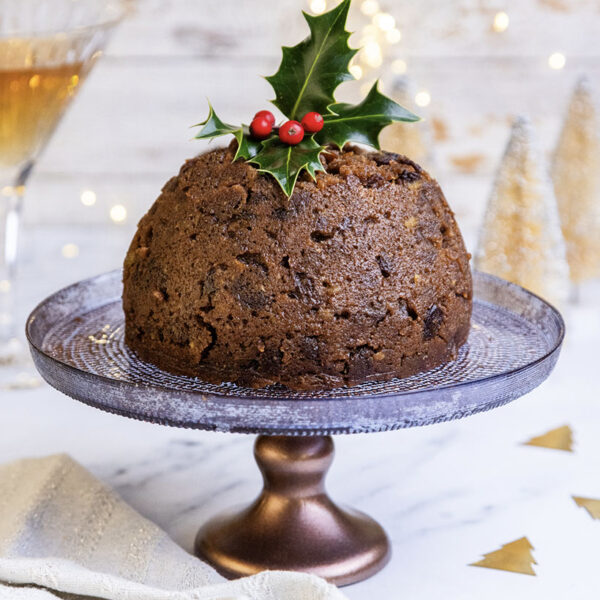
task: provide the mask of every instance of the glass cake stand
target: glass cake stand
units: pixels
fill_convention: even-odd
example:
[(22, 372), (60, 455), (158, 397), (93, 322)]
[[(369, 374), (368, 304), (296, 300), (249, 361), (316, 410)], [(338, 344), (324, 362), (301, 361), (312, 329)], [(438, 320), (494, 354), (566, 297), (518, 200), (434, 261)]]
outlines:
[(325, 492), (324, 478), (333, 458), (332, 434), (377, 432), (432, 424), (464, 417), (501, 406), (529, 392), (547, 378), (556, 363), (564, 334), (564, 323), (559, 313), (545, 301), (517, 286), (487, 274), (474, 272), (474, 300), (471, 333), (455, 361), (416, 376), (384, 382), (370, 382), (356, 387), (298, 393), (277, 385), (255, 390), (230, 384), (212, 385), (191, 377), (172, 375), (138, 359), (123, 343), (124, 317), (121, 306), (121, 273), (116, 271), (80, 282), (51, 295), (30, 314), (26, 330), (34, 362), (47, 383), (74, 399), (115, 414), (164, 425), (215, 431), (259, 434), (255, 446), (255, 456), (265, 482), (259, 497), (250, 505), (216, 517), (201, 528), (196, 539), (195, 553), (227, 577), (245, 576), (266, 569), (288, 569), (315, 573), (341, 586), (364, 579), (381, 569), (390, 557), (389, 541), (383, 529), (367, 515), (335, 505)]

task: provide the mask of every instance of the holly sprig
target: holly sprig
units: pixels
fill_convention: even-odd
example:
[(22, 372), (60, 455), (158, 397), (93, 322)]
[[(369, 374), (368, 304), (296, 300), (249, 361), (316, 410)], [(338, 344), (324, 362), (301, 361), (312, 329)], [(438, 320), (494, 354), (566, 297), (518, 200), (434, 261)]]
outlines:
[(310, 35), (294, 47), (282, 47), (282, 58), (278, 71), (273, 75), (265, 78), (273, 87), (276, 96), (272, 103), (285, 115), (292, 119), (300, 117), (311, 110), (324, 114), (328, 112), (328, 108), (334, 101), (334, 91), (342, 82), (353, 79), (348, 69), (349, 63), (358, 50), (350, 48), (348, 44), (350, 34), (345, 27), (351, 0), (345, 0), (332, 10), (319, 16), (311, 16), (303, 11), (303, 15), (309, 26)]
[[(202, 127), (195, 137), (199, 139), (211, 139), (225, 135), (233, 135), (237, 141), (237, 150), (233, 160), (242, 159), (256, 165), (259, 171), (272, 175), (288, 198), (292, 194), (299, 175), (304, 169), (314, 180), (318, 171), (325, 171), (319, 156), (330, 143), (342, 149), (347, 142), (364, 143), (379, 150), (379, 134), (384, 127), (396, 121), (416, 122), (420, 118), (380, 92), (376, 81), (364, 99), (356, 105), (335, 102), (334, 92), (342, 82), (353, 79), (348, 65), (358, 49), (349, 48), (348, 41), (350, 34), (346, 29), (346, 22), (351, 0), (344, 0), (333, 9), (319, 16), (303, 15), (310, 29), (310, 35), (294, 47), (282, 47), (282, 60), (276, 73), (266, 78), (275, 92), (275, 99), (270, 100), (289, 120), (277, 129), (272, 122), (258, 121), (259, 112), (250, 125), (231, 125), (222, 121), (209, 103), (209, 114), (206, 120), (196, 125)], [(316, 114), (322, 117), (317, 127), (308, 117)], [(271, 112), (262, 111), (269, 115), (274, 122)], [(302, 124), (296, 121), (302, 118)]]
[(217, 116), (212, 106), (209, 101), (209, 114), (206, 120), (194, 126), (202, 126), (201, 130), (195, 137), (195, 139), (213, 139), (213, 138), (231, 134), (236, 138), (238, 145), (234, 160), (240, 158), (248, 160), (256, 156), (260, 149), (260, 141), (255, 138), (251, 133), (248, 126), (244, 125), (238, 126), (231, 125), (224, 122)]

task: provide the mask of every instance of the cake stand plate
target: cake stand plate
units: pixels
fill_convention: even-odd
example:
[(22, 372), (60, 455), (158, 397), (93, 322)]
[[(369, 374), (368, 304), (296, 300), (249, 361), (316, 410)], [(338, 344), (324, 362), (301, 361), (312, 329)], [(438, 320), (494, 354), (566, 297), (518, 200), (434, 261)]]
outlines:
[(549, 375), (557, 360), (564, 333), (564, 324), (559, 313), (542, 299), (517, 286), (487, 274), (474, 272), (474, 299), (471, 332), (456, 360), (416, 376), (384, 382), (370, 382), (356, 387), (298, 393), (277, 385), (255, 390), (230, 384), (212, 385), (191, 377), (172, 375), (140, 360), (124, 343), (124, 317), (121, 306), (121, 273), (116, 271), (74, 284), (49, 297), (32, 312), (27, 323), (27, 335), (35, 365), (48, 383), (68, 396), (105, 411), (158, 424), (215, 431), (259, 434), (254, 453), (264, 478), (264, 489), (254, 504), (213, 519), (200, 530), (196, 542), (196, 553), (230, 578), (269, 569), (289, 569), (315, 573), (341, 586), (363, 579), (378, 571), (389, 560), (389, 542), (381, 526), (364, 514), (336, 506), (325, 493), (324, 478), (333, 457), (332, 434), (374, 432), (432, 424), (460, 418), (500, 406), (531, 391)]

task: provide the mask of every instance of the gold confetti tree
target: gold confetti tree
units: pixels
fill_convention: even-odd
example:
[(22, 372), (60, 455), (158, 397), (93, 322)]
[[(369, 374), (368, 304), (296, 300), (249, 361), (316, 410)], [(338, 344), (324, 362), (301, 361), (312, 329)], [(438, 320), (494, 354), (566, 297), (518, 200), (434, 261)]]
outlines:
[(495, 274), (522, 286), (558, 305), (566, 301), (569, 291), (569, 278), (564, 241), (561, 230), (557, 204), (541, 153), (537, 146), (532, 126), (527, 119), (520, 117), (514, 123), (510, 140), (499, 168), (488, 204), (475, 257), (475, 264), (478, 269)]
[(577, 84), (573, 94), (555, 152), (553, 168), (553, 180), (559, 207), (570, 269), (571, 279), (576, 283), (595, 278), (600, 277), (600, 116), (594, 100), (589, 80), (584, 77)]
[(549, 431), (544, 434), (532, 438), (526, 442), (524, 442), (525, 445), (534, 446), (564, 451), (573, 452), (573, 432), (570, 426), (566, 425)]
[(577, 506), (584, 508), (593, 519), (600, 520), (600, 500), (596, 499), (581, 497), (572, 496)]
[[(425, 119), (408, 127), (401, 123), (394, 123), (383, 130), (380, 136), (380, 142), (382, 149), (406, 155), (429, 170), (434, 170), (432, 151), (432, 137), (429, 119)], [(416, 87), (408, 77), (398, 76), (394, 81), (391, 91), (392, 97), (402, 105), (421, 115), (422, 110), (417, 107), (414, 99), (417, 93)]]
[(507, 544), (502, 545), (500, 549), (483, 555), (483, 559), (470, 565), (480, 567), (502, 570), (536, 576), (532, 565), (537, 564), (532, 553), (533, 547), (527, 538), (524, 537)]

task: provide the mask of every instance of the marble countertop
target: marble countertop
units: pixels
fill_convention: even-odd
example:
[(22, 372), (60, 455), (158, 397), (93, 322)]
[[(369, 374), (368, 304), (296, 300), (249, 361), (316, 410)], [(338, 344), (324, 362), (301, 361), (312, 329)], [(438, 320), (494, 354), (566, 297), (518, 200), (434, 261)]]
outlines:
[[(566, 310), (568, 333), (557, 368), (548, 381), (527, 396), (503, 408), (459, 421), (422, 428), (377, 434), (336, 437), (336, 458), (327, 482), (332, 498), (362, 510), (379, 520), (390, 536), (394, 552), (389, 566), (371, 579), (343, 589), (350, 600), (381, 598), (477, 600), (589, 598), (600, 585), (597, 557), (600, 544), (600, 525), (572, 500), (573, 495), (600, 499), (600, 398), (595, 377), (600, 318), (595, 295)], [(110, 415), (79, 404), (43, 384), (29, 389), (9, 389), (0, 371), (0, 461), (66, 451), (121, 494), (135, 508), (167, 530), (177, 542), (190, 551), (198, 525), (225, 506), (252, 500), (260, 488), (260, 476), (252, 457), (253, 437), (171, 429)], [(36, 302), (63, 285), (118, 266), (131, 233), (130, 226), (113, 228), (38, 228), (26, 230), (18, 303), (23, 319)], [(500, 547), (526, 535), (534, 547), (536, 577), (467, 566)], [(575, 435), (573, 453), (526, 446), (521, 442), (562, 425), (570, 425)], [(60, 249), (67, 242), (77, 243), (81, 251), (75, 260), (62, 259)]]

